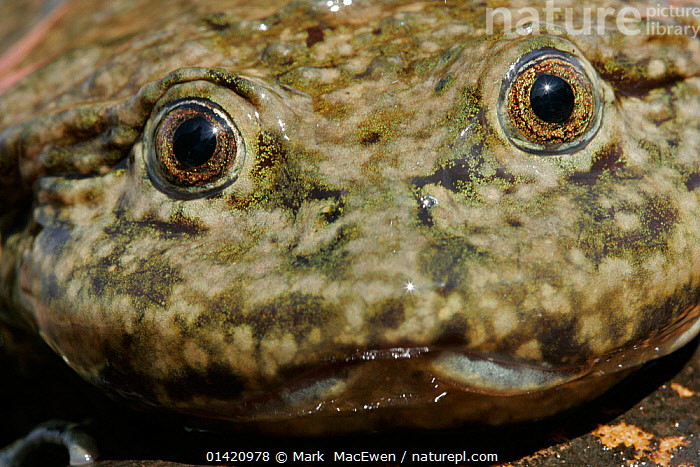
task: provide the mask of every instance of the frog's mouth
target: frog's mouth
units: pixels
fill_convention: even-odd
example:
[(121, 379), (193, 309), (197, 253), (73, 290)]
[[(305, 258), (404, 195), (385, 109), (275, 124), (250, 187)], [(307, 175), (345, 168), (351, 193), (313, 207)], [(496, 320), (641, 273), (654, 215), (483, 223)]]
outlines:
[(602, 372), (594, 378), (586, 377), (598, 373), (590, 367), (582, 368), (555, 369), (505, 362), (455, 351), (417, 347), (365, 351), (359, 352), (348, 359), (313, 371), (275, 391), (237, 403), (225, 402), (183, 410), (194, 416), (235, 422), (239, 426), (279, 434), (314, 435), (328, 433), (365, 431), (386, 427), (407, 426), (423, 428), (438, 428), (470, 423), (498, 425), (551, 415), (596, 397), (625, 376), (627, 371)]
[(351, 421), (351, 430), (362, 429), (354, 425), (352, 414), (362, 412), (366, 421), (368, 412), (385, 413), (379, 419), (386, 421), (388, 412), (392, 420), (398, 416), (416, 417), (416, 410), (428, 421), (427, 426), (444, 426), (444, 420), (436, 420), (432, 412), (444, 415), (453, 411), (456, 419), (492, 423), (501, 423), (529, 419), (555, 413), (597, 396), (628, 374), (630, 370), (649, 360), (666, 355), (688, 343), (700, 332), (700, 306), (688, 307), (679, 320), (648, 340), (589, 361), (581, 365), (555, 368), (547, 365), (509, 361), (456, 349), (429, 347), (411, 347), (356, 351), (343, 359), (309, 371), (301, 377), (272, 392), (240, 402), (218, 404), (194, 411), (197, 415), (259, 424), (271, 422), (276, 424), (307, 417), (311, 420), (330, 417), (343, 419), (344, 414)]

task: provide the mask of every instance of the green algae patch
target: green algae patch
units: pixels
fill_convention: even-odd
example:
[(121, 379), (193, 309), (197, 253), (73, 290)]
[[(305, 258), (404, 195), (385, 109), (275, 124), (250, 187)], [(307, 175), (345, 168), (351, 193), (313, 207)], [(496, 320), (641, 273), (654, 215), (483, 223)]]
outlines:
[(459, 93), (458, 97), (455, 104), (445, 116), (442, 124), (454, 131), (458, 132), (464, 130), (477, 115), (481, 109), (482, 104), (480, 91), (472, 86), (465, 86)]
[(669, 251), (669, 243), (678, 220), (678, 210), (670, 198), (654, 196), (644, 201), (640, 206), (625, 206), (624, 212), (636, 217), (638, 221), (638, 227), (624, 230), (615, 223), (614, 214), (616, 209), (605, 208), (595, 203), (582, 203), (584, 207), (583, 217), (579, 223), (581, 234), (579, 240), (579, 246), (587, 257), (598, 264), (605, 258), (609, 257), (626, 259), (638, 266), (644, 259), (657, 252), (661, 252), (665, 254)]
[(379, 143), (386, 143), (395, 139), (398, 134), (398, 130), (401, 124), (413, 116), (397, 106), (390, 108), (385, 108), (373, 113), (359, 125), (357, 136), (357, 140), (360, 145), (367, 147)]
[(347, 118), (350, 115), (354, 112), (354, 108), (350, 105), (345, 103), (331, 101), (322, 97), (313, 100), (313, 108), (314, 112), (318, 112), (326, 118), (334, 122), (339, 123), (344, 122)]

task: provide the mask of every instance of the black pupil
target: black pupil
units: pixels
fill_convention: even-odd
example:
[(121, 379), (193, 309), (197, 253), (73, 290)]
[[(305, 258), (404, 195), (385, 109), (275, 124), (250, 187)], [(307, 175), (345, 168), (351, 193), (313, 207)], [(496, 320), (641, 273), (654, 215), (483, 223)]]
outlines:
[(196, 116), (183, 122), (176, 130), (173, 137), (173, 151), (176, 158), (184, 167), (189, 168), (200, 166), (209, 161), (214, 154), (217, 143), (217, 136), (214, 127), (206, 118), (200, 116)]
[(573, 91), (570, 84), (565, 80), (555, 75), (541, 74), (535, 81), (531, 89), (530, 95), (531, 107), (537, 117), (546, 122), (553, 123), (563, 123), (567, 121), (571, 115), (574, 109), (575, 100)]

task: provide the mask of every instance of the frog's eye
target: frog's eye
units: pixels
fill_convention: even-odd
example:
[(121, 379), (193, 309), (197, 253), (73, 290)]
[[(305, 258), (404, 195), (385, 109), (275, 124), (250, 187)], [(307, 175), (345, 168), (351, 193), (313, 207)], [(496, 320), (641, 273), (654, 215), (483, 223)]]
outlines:
[(224, 188), (235, 180), (245, 149), (240, 132), (230, 117), (222, 108), (210, 101), (203, 99), (189, 99), (176, 102), (162, 109), (156, 117), (157, 124), (148, 144), (147, 166), (150, 178), (159, 189), (173, 196), (181, 198), (194, 198), (212, 194)]
[(513, 144), (523, 150), (538, 154), (558, 154), (576, 151), (586, 145), (596, 133), (600, 124), (602, 108), (592, 73), (575, 56), (553, 49), (548, 48), (526, 54), (511, 68), (503, 82), (498, 110), (499, 118), (504, 131)]

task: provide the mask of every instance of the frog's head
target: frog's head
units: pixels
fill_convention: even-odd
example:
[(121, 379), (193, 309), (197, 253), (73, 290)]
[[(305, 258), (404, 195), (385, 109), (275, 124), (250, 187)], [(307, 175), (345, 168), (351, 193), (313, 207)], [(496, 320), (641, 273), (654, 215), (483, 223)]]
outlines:
[[(378, 19), (367, 19), (361, 9), (322, 14), (295, 7), (266, 20), (229, 25), (223, 17), (189, 26), (207, 66), (162, 73), (164, 64), (146, 59), (162, 55), (172, 70), (188, 60), (167, 55), (180, 31), (170, 31), (130, 52), (140, 68), (115, 58), (94, 72), (86, 84), (63, 94), (60, 110), (6, 130), (0, 139), (4, 186), (23, 201), (33, 192), (30, 219), (20, 228), (20, 214), (6, 210), (1, 269), (9, 298), (67, 363), (88, 380), (125, 397), (194, 414), (243, 422), (287, 421), (289, 429), (358, 429), (391, 423), (442, 427), (464, 419), (496, 423), (545, 415), (595, 396), (635, 365), (677, 349), (696, 335), (700, 284), (700, 127), (700, 48), (697, 41), (678, 35), (667, 41), (615, 33), (593, 37), (487, 35), (473, 26), (485, 13), (476, 5), (450, 9), (422, 4), (407, 13), (398, 6), (384, 6)], [(134, 93), (132, 86), (146, 75), (153, 79)]]

